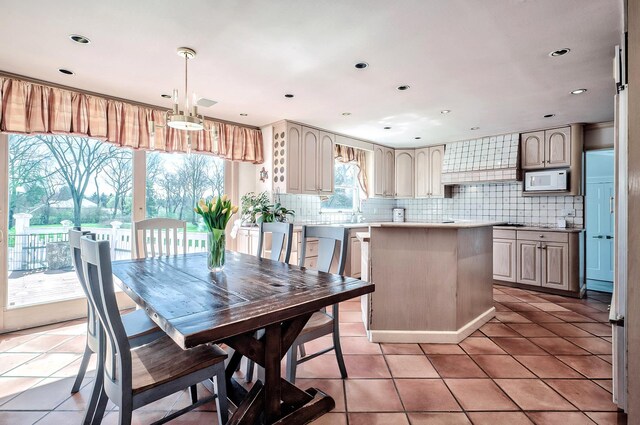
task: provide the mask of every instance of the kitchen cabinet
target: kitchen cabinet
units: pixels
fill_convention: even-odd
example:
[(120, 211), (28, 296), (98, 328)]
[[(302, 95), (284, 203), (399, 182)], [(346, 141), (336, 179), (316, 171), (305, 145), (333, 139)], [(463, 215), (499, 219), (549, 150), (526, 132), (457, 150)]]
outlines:
[(571, 127), (562, 127), (564, 128), (546, 130), (527, 133), (523, 133), (521, 137), (521, 168), (525, 170), (548, 168), (563, 168), (571, 166), (571, 153), (572, 149), (571, 142)]
[(433, 198), (444, 197), (444, 187), (442, 183), (442, 170), (445, 146), (443, 145), (417, 149), (415, 151), (415, 198)]
[[(350, 231), (350, 235), (349, 239), (350, 243), (349, 251), (350, 257), (349, 266), (350, 264), (349, 276), (356, 278), (361, 278), (362, 270), (362, 257), (361, 242), (355, 235), (356, 231)], [(363, 228), (358, 230), (364, 230)]]
[(501, 228), (494, 228), (493, 251), (493, 280), (500, 282), (507, 282), (546, 289), (556, 290), (569, 295), (581, 296), (585, 290), (584, 257), (581, 247), (583, 242), (584, 231), (547, 231), (530, 228), (523, 230), (514, 230), (510, 228)]
[(273, 125), (273, 190), (281, 193), (300, 194), (313, 194), (324, 195), (333, 193), (334, 183), (334, 153), (335, 135), (330, 133), (286, 121), (282, 121)]
[(374, 196), (377, 197), (393, 198), (395, 191), (395, 156), (394, 149), (387, 148), (382, 146), (376, 145), (374, 148)]
[(414, 198), (414, 162), (415, 150), (411, 149), (395, 149), (395, 187), (394, 198)]
[[(252, 255), (256, 255), (258, 243), (258, 233), (259, 231), (257, 227), (252, 228), (239, 228), (236, 238), (236, 251), (243, 253)], [(270, 237), (269, 240), (265, 240), (264, 248), (270, 247)], [(265, 255), (263, 251), (263, 256)]]

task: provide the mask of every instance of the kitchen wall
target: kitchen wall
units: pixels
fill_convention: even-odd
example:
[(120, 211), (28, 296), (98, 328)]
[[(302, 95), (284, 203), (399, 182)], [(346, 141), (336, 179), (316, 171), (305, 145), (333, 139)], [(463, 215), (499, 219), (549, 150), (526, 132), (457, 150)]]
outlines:
[[(511, 222), (529, 225), (545, 225), (555, 226), (558, 218), (562, 217), (566, 218), (567, 226), (582, 228), (584, 224), (583, 196), (523, 196), (521, 182), (512, 183), (491, 183), (474, 185), (454, 186), (452, 198), (442, 199), (381, 199), (373, 198), (363, 201), (362, 214), (367, 221), (390, 221), (392, 217), (392, 208), (397, 207), (405, 208), (406, 221), (438, 221), (452, 219), (462, 219)], [(320, 197), (313, 195), (298, 195), (280, 194), (280, 201), (285, 206), (296, 211), (296, 221), (327, 223), (349, 221), (352, 213), (320, 213)]]

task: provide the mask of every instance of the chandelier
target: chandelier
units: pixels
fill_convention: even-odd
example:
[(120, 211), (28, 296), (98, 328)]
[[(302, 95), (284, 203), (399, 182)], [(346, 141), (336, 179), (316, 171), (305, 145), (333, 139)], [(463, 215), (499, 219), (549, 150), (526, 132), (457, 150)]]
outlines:
[(191, 103), (189, 102), (188, 85), (188, 61), (196, 56), (195, 50), (187, 47), (181, 47), (177, 49), (177, 54), (185, 59), (185, 64), (183, 109), (180, 109), (180, 102), (178, 89), (174, 89), (172, 95), (173, 105), (172, 109), (166, 111), (165, 116), (166, 125), (160, 125), (152, 121), (148, 121), (149, 133), (151, 137), (150, 142), (150, 149), (155, 150), (155, 131), (156, 127), (160, 128), (169, 127), (178, 130), (187, 131), (187, 143), (186, 150), (189, 154), (191, 150), (191, 140), (190, 133), (196, 131), (210, 131), (214, 133), (214, 138), (217, 140), (218, 135), (215, 127), (209, 130), (205, 129), (204, 124), (204, 116), (198, 114), (198, 100), (195, 93), (192, 94), (192, 99)]

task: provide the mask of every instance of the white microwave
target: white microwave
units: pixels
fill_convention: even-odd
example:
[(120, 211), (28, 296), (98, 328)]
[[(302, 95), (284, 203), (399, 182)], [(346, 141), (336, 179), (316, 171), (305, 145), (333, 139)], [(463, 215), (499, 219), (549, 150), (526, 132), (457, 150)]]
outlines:
[(569, 189), (569, 169), (557, 169), (555, 170), (546, 170), (525, 172), (524, 185), (524, 191), (529, 192), (565, 191)]

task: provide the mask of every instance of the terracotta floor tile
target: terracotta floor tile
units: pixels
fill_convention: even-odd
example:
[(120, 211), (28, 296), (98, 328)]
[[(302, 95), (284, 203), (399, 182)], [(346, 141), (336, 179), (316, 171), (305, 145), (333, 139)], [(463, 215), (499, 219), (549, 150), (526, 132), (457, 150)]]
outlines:
[(574, 312), (568, 311), (551, 311), (550, 314), (559, 318), (566, 322), (571, 322), (571, 323), (575, 322), (580, 323), (591, 322), (595, 322), (595, 320), (591, 318)]
[[(318, 338), (304, 344), (307, 354), (312, 353), (320, 351), (333, 345), (333, 341), (332, 336), (324, 336), (319, 338)], [(346, 338), (341, 335), (341, 342)], [(363, 336), (359, 338), (364, 338)]]
[(393, 380), (389, 379), (380, 380), (368, 379), (359, 380), (349, 379), (345, 381), (347, 408), (349, 412), (387, 412), (404, 411), (397, 393)]
[(391, 376), (383, 355), (344, 355), (344, 360), (349, 378), (353, 378), (357, 379), (362, 378), (390, 378)]
[(70, 397), (70, 390), (74, 380), (70, 378), (65, 379), (47, 378), (40, 381), (34, 386), (31, 387), (1, 406), (0, 410), (53, 410), (60, 404)]
[(335, 355), (331, 353), (327, 353), (304, 363), (298, 364), (296, 375), (297, 378), (341, 378)]
[(460, 407), (447, 387), (441, 379), (396, 379), (395, 382), (403, 404), (406, 410), (411, 411), (461, 411)]
[(513, 303), (522, 303), (522, 301), (515, 297), (511, 295), (503, 294), (497, 294), (499, 295), (494, 295), (494, 301), (501, 303), (508, 303), (506, 302)]
[(558, 336), (565, 337), (588, 337), (592, 335), (586, 331), (570, 323), (542, 323), (541, 325)]
[(519, 337), (520, 335), (507, 325), (500, 323), (487, 323), (481, 327), (480, 331), (489, 337)]
[(336, 406), (333, 411), (338, 412), (345, 412), (345, 399), (343, 381), (339, 379), (338, 380), (330, 379), (296, 379), (296, 386), (305, 390), (309, 388), (317, 388), (323, 391), (332, 397), (335, 401)]
[(78, 335), (71, 338), (49, 350), (49, 352), (61, 352), (83, 354), (86, 344), (86, 335)]
[(33, 359), (39, 355), (38, 353), (0, 353), (0, 375), (1, 375), (22, 364)]
[(47, 332), (48, 334), (57, 335), (63, 335), (72, 336), (81, 335), (85, 335), (87, 331), (86, 319), (79, 322), (65, 326), (60, 326)]
[(553, 355), (587, 355), (590, 353), (585, 350), (560, 337), (551, 337), (547, 338), (530, 338), (529, 340)]
[(18, 395), (24, 391), (40, 382), (42, 378), (26, 377), (0, 377), (0, 406)]
[[(602, 337), (611, 337), (612, 333), (612, 329), (610, 325), (601, 323), (575, 323), (575, 326), (588, 332), (594, 335)], [(579, 334), (575, 336), (580, 336)]]
[(60, 335), (49, 335), (45, 334), (43, 335), (39, 335), (25, 342), (6, 351), (7, 352), (39, 353), (45, 352), (70, 339), (70, 336)]
[(600, 313), (607, 310), (600, 310), (596, 309), (591, 306), (581, 303), (556, 303), (559, 305), (571, 311), (585, 315), (596, 313)]
[(346, 337), (342, 336), (340, 337), (343, 354), (381, 354), (380, 344), (375, 343), (370, 343), (366, 337)]
[(5, 373), (4, 376), (22, 376), (47, 377), (61, 369), (79, 357), (77, 354), (63, 353), (46, 353), (48, 354), (43, 354)]
[(527, 337), (555, 337), (556, 335), (552, 332), (539, 325), (534, 323), (526, 324), (519, 324), (513, 323), (508, 325), (522, 336)]
[[(81, 361), (80, 357), (75, 360), (63, 368), (50, 375), (50, 377), (74, 377), (77, 375)], [(93, 378), (95, 375), (95, 371), (97, 360), (97, 356), (93, 355), (90, 359), (85, 374), (85, 378)]]
[[(138, 409), (133, 412), (132, 425), (146, 425), (154, 422), (165, 416), (167, 412), (163, 411), (146, 411)], [(112, 412), (109, 412), (105, 415), (101, 425), (119, 425), (117, 410)], [(198, 422), (188, 422), (191, 420), (195, 420), (195, 417), (183, 415), (179, 418), (175, 419), (175, 424), (181, 418), (183, 424), (191, 423), (195, 425)], [(217, 424), (217, 420), (215, 420), (215, 413), (214, 418), (210, 423)]]
[(530, 323), (531, 321), (524, 316), (519, 313), (513, 312), (497, 312), (496, 317), (500, 322), (507, 323)]
[(364, 326), (362, 322), (358, 323), (340, 323), (340, 336), (366, 336), (366, 332)]
[(546, 380), (545, 382), (552, 387), (568, 400), (581, 410), (606, 411), (617, 411), (617, 406), (611, 400), (611, 394), (606, 390), (589, 380)]
[(347, 415), (343, 413), (338, 413), (330, 412), (310, 423), (310, 425), (347, 425)]
[(500, 410), (505, 411), (514, 410), (518, 410), (517, 406), (508, 398), (492, 380), (488, 379), (446, 379), (445, 382), (456, 398), (464, 410), (471, 411), (491, 411)]
[(498, 312), (512, 311), (510, 308), (503, 304), (498, 302), (494, 302), (494, 307), (497, 313)]
[(609, 312), (594, 312), (590, 313), (585, 313), (584, 315), (599, 322), (603, 323), (608, 321), (609, 319)]
[(612, 356), (610, 355), (598, 355), (598, 357), (607, 362), (610, 364), (612, 364)]
[(541, 311), (540, 309), (528, 303), (524, 302), (507, 302), (502, 304), (513, 311), (519, 312), (524, 311)]
[(36, 422), (48, 412), (38, 411), (24, 412), (0, 412), (0, 424), (7, 425), (28, 424), (32, 424)]
[(362, 320), (362, 315), (361, 311), (357, 310), (359, 311), (346, 311), (339, 314), (339, 320), (342, 324), (342, 322), (349, 323), (361, 323), (363, 319)]
[(541, 378), (581, 378), (581, 375), (576, 372), (576, 371), (559, 360), (552, 356), (515, 356), (516, 361), (517, 360), (534, 373)]
[(39, 421), (38, 420), (38, 425), (49, 425), (72, 424), (77, 424), (82, 423), (85, 414), (84, 411), (54, 411), (49, 413)]
[(6, 352), (13, 348), (22, 344), (38, 336), (36, 335), (24, 335), (12, 333), (13, 334), (0, 335), (0, 352)]
[(468, 355), (428, 355), (429, 359), (441, 377), (446, 378), (483, 378), (487, 376), (473, 361)]
[(612, 379), (598, 379), (592, 381), (606, 390), (610, 393), (613, 393), (613, 383)]
[(471, 425), (471, 423), (464, 413), (408, 413), (412, 425)]
[(523, 412), (469, 412), (468, 415), (474, 425), (500, 425), (504, 424), (515, 425), (533, 425), (533, 421), (532, 423)]
[(546, 302), (543, 302), (539, 303), (530, 303), (530, 305), (539, 309), (546, 312), (566, 312), (571, 311), (566, 308), (554, 303)]
[(566, 411), (575, 410), (577, 409), (559, 395), (541, 380), (537, 379), (497, 379), (496, 382), (509, 396), (513, 400), (524, 410), (549, 410)]
[(405, 413), (348, 413), (349, 424), (352, 425), (409, 425), (409, 422)]
[(472, 359), (492, 378), (536, 378), (533, 374), (509, 355), (471, 355)]
[(540, 294), (534, 294), (530, 292), (527, 292), (523, 294), (515, 294), (514, 296), (523, 302), (526, 302), (531, 304), (536, 303), (543, 303), (548, 301), (538, 295)]
[(361, 312), (361, 307), (359, 303), (353, 302), (344, 302), (339, 304), (339, 307), (340, 313), (348, 311), (357, 312)]
[(501, 338), (492, 338), (493, 341), (508, 353), (512, 355), (546, 355), (547, 353), (539, 347), (531, 342), (525, 338)]
[(385, 357), (393, 378), (439, 378), (438, 374), (428, 359), (425, 355), (386, 355)]
[(559, 360), (565, 363), (588, 378), (593, 379), (611, 379), (612, 375), (612, 367), (613, 366), (596, 356), (557, 356)]
[(559, 318), (552, 315), (546, 312), (538, 311), (523, 311), (518, 313), (519, 314), (536, 323), (562, 323), (563, 321)]
[(418, 344), (402, 344), (384, 343), (380, 344), (383, 354), (393, 354), (422, 355), (423, 351)]
[(476, 338), (478, 337), (468, 337), (458, 345), (469, 354), (507, 354), (499, 347), (490, 339), (486, 337)]
[(422, 349), (425, 353), (429, 355), (434, 354), (449, 354), (454, 355), (461, 354), (465, 354), (463, 350), (456, 344), (426, 344), (422, 343), (424, 344), (419, 344)]
[(598, 337), (567, 337), (566, 339), (576, 345), (588, 351), (593, 354), (612, 354), (612, 344)]
[(529, 412), (528, 415), (537, 425), (592, 425), (595, 423), (581, 412)]
[(622, 412), (584, 412), (588, 416), (599, 425), (627, 425), (627, 415)]

